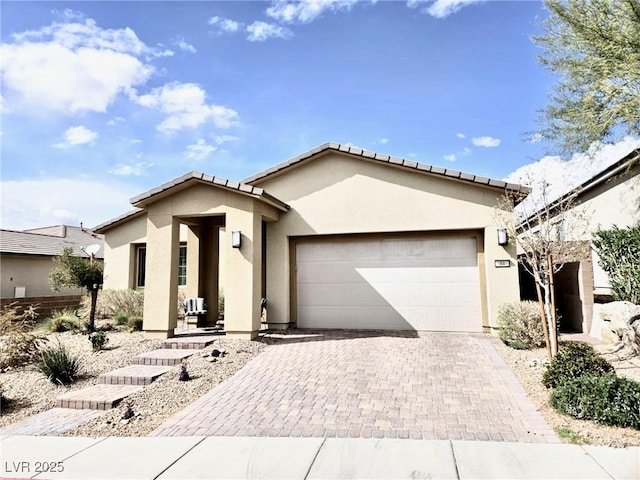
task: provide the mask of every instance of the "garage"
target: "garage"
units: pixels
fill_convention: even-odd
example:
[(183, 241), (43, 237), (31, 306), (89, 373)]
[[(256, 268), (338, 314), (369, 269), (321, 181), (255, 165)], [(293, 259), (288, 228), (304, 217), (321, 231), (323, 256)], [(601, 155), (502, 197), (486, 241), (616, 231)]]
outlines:
[(314, 238), (297, 241), (295, 249), (296, 295), (297, 326), (301, 328), (385, 329), (477, 332), (482, 330), (481, 302), (477, 239), (476, 235), (463, 235), (437, 236), (425, 235), (394, 236)]

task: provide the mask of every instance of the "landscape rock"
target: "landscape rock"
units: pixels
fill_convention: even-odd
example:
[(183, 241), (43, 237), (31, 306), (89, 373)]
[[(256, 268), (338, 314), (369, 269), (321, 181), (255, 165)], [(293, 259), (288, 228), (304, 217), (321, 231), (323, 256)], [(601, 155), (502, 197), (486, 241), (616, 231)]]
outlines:
[(594, 317), (597, 313), (601, 322), (601, 339), (614, 350), (621, 354), (632, 356), (640, 354), (640, 305), (635, 305), (629, 302), (622, 301), (618, 301), (602, 305), (594, 313)]

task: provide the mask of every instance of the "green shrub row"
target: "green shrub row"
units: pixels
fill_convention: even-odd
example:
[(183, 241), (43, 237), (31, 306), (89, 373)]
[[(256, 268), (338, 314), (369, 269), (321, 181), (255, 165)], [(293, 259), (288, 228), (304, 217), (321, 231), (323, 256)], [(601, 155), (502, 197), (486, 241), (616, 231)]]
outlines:
[(553, 388), (563, 385), (569, 381), (584, 375), (603, 375), (608, 373), (615, 372), (613, 366), (603, 358), (598, 355), (590, 345), (582, 342), (568, 342), (563, 344), (558, 353), (552, 360), (543, 377), (542, 381), (546, 388)]
[(585, 375), (572, 380), (554, 390), (551, 394), (550, 402), (554, 409), (561, 413), (569, 415), (579, 419), (585, 419), (608, 425), (640, 429), (640, 383), (624, 378), (617, 377), (613, 372), (602, 375)]
[(567, 342), (553, 359), (543, 376), (543, 384), (548, 388), (553, 388), (550, 398), (551, 406), (559, 412), (580, 419), (585, 419), (608, 425), (640, 429), (640, 383), (624, 378), (617, 377), (613, 365), (598, 355), (590, 345), (580, 342)]

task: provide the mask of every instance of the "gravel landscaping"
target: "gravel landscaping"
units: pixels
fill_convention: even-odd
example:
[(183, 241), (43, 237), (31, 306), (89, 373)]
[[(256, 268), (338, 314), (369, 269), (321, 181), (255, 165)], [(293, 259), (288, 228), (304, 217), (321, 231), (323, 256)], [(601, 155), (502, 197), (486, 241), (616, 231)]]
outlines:
[[(145, 436), (170, 416), (233, 374), (265, 348), (264, 343), (228, 339), (221, 337), (212, 346), (189, 358), (186, 365), (191, 381), (178, 381), (180, 365), (176, 366), (142, 391), (127, 398), (121, 405), (88, 423), (66, 433), (72, 436)], [(21, 367), (0, 373), (0, 383), (3, 387), (5, 396), (12, 400), (8, 408), (3, 409), (0, 415), (0, 428), (4, 427), (54, 407), (56, 397), (66, 392), (80, 389), (96, 384), (98, 375), (130, 364), (136, 355), (160, 348), (161, 340), (145, 338), (142, 332), (108, 331), (109, 340), (106, 351), (92, 352), (91, 345), (86, 335), (67, 332), (48, 335), (52, 341), (59, 341), (81, 356), (83, 362), (82, 379), (68, 386), (55, 385), (32, 366)], [(227, 354), (213, 363), (211, 356), (203, 357), (215, 348), (226, 350)], [(121, 421), (127, 403), (131, 404), (135, 416), (127, 421)]]

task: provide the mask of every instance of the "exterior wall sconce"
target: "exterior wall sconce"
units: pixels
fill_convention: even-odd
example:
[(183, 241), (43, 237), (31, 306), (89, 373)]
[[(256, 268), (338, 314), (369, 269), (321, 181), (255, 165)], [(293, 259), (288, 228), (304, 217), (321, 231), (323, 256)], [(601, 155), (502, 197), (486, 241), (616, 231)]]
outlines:
[(232, 247), (235, 248), (240, 248), (241, 246), (241, 231), (232, 231)]
[(503, 228), (504, 229), (498, 229), (497, 231), (498, 241), (498, 245), (503, 246), (507, 245), (509, 242), (508, 234), (507, 230)]

